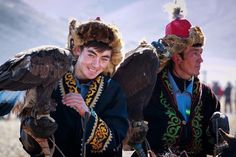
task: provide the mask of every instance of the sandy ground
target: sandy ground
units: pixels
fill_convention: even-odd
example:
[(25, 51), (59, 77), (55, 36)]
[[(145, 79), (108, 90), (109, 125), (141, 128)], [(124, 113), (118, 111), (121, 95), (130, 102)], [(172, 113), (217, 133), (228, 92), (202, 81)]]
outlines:
[(0, 120), (0, 156), (3, 157), (26, 157), (28, 156), (24, 151), (19, 140), (19, 132), (20, 124), (19, 120), (15, 119), (5, 120)]
[[(27, 155), (23, 149), (21, 144), (19, 141), (19, 133), (20, 123), (18, 119), (14, 117), (12, 117), (8, 120), (0, 120), (0, 157), (27, 157), (30, 155)], [(234, 114), (227, 114), (229, 118), (231, 129), (231, 133), (234, 134), (236, 133), (236, 113)], [(124, 152), (123, 151), (123, 156), (126, 157), (130, 157), (132, 152), (126, 152), (128, 151)]]

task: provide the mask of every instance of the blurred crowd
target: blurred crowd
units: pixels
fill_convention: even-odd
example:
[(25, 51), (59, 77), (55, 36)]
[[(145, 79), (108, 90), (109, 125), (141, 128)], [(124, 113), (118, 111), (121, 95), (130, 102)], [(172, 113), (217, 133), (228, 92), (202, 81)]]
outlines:
[(231, 82), (227, 82), (226, 86), (224, 87), (222, 87), (218, 81), (214, 81), (212, 84), (212, 89), (213, 91), (217, 96), (221, 103), (223, 108), (222, 109), (223, 112), (228, 113), (236, 113), (236, 91), (235, 86), (233, 86)]

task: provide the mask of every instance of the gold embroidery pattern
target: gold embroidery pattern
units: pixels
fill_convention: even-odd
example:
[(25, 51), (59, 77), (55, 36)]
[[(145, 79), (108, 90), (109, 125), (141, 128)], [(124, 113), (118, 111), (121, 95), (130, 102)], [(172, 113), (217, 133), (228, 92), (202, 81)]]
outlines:
[[(100, 96), (103, 90), (104, 84), (104, 76), (100, 75), (92, 82), (89, 88), (88, 94), (86, 96), (85, 101), (86, 105), (90, 107), (90, 108), (94, 108), (96, 104), (96, 103)], [(70, 92), (75, 93), (79, 93), (78, 89), (77, 88), (75, 79), (72, 74), (73, 73), (66, 73), (64, 77), (65, 88), (63, 85), (63, 80), (61, 80), (59, 85), (60, 85), (61, 94), (63, 95)], [(68, 92), (65, 91), (68, 90)]]
[[(91, 145), (92, 149), (92, 152), (94, 152), (96, 153), (104, 151), (108, 146), (112, 140), (112, 133), (104, 121), (97, 117), (96, 112), (95, 115), (95, 120), (93, 128), (91, 134), (86, 143)], [(90, 86), (87, 94), (85, 100), (86, 105), (90, 107), (91, 109), (94, 108), (103, 90), (104, 84), (104, 76), (100, 75), (92, 82)], [(64, 77), (65, 87), (63, 87), (63, 83), (61, 80), (60, 86), (61, 92), (62, 94), (69, 90), (69, 92), (78, 92), (76, 85), (76, 82), (72, 74), (71, 73), (67, 73)]]
[(91, 84), (89, 88), (88, 94), (86, 95), (85, 102), (90, 108), (94, 108), (96, 103), (100, 96), (102, 92), (104, 84), (104, 77), (102, 76), (98, 76)]
[(70, 73), (66, 73), (65, 78), (65, 82), (69, 90), (69, 93), (79, 93), (76, 86), (76, 82), (75, 79), (74, 79), (72, 74)]
[(94, 108), (103, 90), (104, 84), (104, 77), (101, 77), (101, 81), (100, 82), (97, 90), (95, 91), (97, 91), (95, 96), (93, 100), (89, 106), (92, 108)]
[(86, 143), (91, 145), (92, 149), (92, 152), (96, 153), (104, 151), (108, 146), (108, 145), (112, 139), (112, 134), (108, 127), (105, 123), (104, 121), (103, 121), (95, 115), (95, 125), (93, 127), (91, 136), (89, 137), (87, 142)]

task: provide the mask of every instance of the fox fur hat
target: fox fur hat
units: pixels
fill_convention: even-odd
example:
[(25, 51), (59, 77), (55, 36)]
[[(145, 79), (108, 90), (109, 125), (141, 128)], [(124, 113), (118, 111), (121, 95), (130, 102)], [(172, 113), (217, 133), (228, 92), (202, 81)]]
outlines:
[(105, 23), (100, 20), (100, 18), (96, 18), (95, 20), (92, 20), (85, 22), (80, 23), (73, 19), (69, 22), (69, 30), (67, 46), (72, 52), (78, 47), (82, 46), (88, 42), (91, 41), (96, 41), (108, 44), (108, 46), (112, 48), (112, 53), (110, 62), (107, 69), (103, 72), (106, 75), (112, 76), (116, 70), (116, 66), (122, 61), (122, 54), (121, 50), (123, 45), (123, 42), (120, 35), (118, 30), (114, 25), (108, 24)]

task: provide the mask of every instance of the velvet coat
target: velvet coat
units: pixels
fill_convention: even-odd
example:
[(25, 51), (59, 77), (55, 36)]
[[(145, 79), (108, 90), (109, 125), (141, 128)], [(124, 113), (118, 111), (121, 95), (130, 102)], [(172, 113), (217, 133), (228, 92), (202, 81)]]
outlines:
[[(109, 157), (113, 156), (117, 157), (122, 155), (122, 141), (126, 134), (128, 127), (126, 103), (125, 96), (120, 86), (114, 81), (108, 77), (101, 75), (99, 75), (91, 84), (89, 88), (88, 94), (86, 95), (85, 102), (90, 108), (92, 113), (88, 120), (86, 127), (85, 141), (86, 145), (86, 156), (93, 157), (93, 156), (100, 157), (98, 156)], [(58, 104), (56, 112), (52, 113), (52, 117), (57, 121), (58, 127), (54, 135), (56, 144), (67, 157), (76, 157), (81, 156), (82, 148), (82, 140), (84, 127), (83, 120), (79, 114), (73, 109), (63, 105), (61, 101), (64, 94), (70, 92), (75, 92), (80, 90), (76, 86), (76, 82), (72, 75), (68, 72), (60, 82), (58, 87), (53, 94), (53, 96)], [(61, 155), (56, 148), (53, 157), (60, 157)]]
[(210, 120), (213, 113), (220, 110), (220, 105), (216, 97), (213, 93), (211, 89), (207, 86), (200, 82), (198, 78), (194, 78), (193, 86), (192, 99), (189, 120), (188, 122), (185, 121), (182, 115), (178, 110), (172, 87), (168, 79), (168, 66), (159, 73), (157, 79), (155, 87), (151, 97), (150, 101), (147, 106), (144, 110), (144, 118), (148, 123), (149, 129), (147, 134), (147, 138), (150, 144), (152, 150), (156, 153), (165, 153), (169, 148), (173, 150), (177, 149), (180, 151), (185, 150), (190, 157), (204, 157), (208, 153), (212, 153), (214, 144), (214, 139), (212, 134), (209, 128)]

